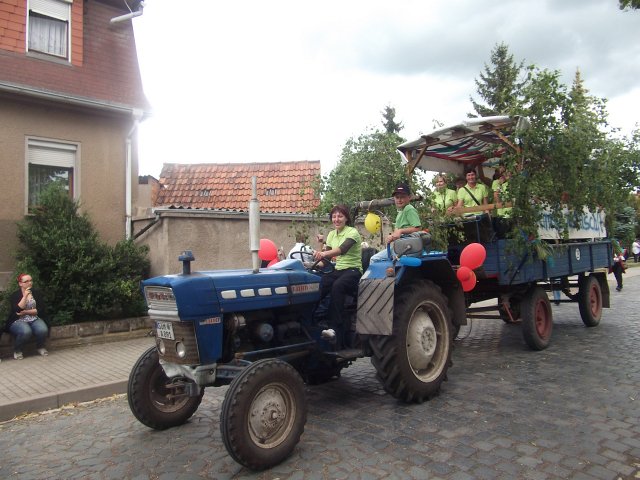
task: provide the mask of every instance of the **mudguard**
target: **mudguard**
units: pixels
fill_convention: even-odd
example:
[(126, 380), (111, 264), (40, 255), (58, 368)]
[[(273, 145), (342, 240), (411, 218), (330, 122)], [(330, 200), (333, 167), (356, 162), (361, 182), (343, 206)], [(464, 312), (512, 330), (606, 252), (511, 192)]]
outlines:
[(394, 277), (362, 279), (359, 284), (356, 330), (357, 334), (387, 335), (391, 335), (393, 324), (394, 295), (395, 281)]

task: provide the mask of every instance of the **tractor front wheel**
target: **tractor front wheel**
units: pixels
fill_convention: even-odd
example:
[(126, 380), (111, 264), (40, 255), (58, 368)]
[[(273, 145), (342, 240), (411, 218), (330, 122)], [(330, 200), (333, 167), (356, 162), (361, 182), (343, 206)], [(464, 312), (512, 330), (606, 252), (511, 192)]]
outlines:
[(201, 403), (204, 393), (203, 387), (198, 396), (192, 397), (188, 396), (187, 384), (193, 382), (188, 378), (167, 378), (160, 364), (156, 347), (151, 347), (138, 360), (130, 373), (127, 391), (128, 401), (131, 411), (140, 422), (149, 427), (158, 430), (162, 430), (184, 424), (195, 412)]
[(290, 455), (297, 444), (304, 430), (307, 410), (302, 378), (294, 368), (286, 362), (276, 359), (264, 359), (255, 362), (245, 368), (232, 382), (225, 396), (220, 416), (220, 426), (223, 442), (228, 452), (238, 463), (252, 470), (263, 470), (277, 465)]

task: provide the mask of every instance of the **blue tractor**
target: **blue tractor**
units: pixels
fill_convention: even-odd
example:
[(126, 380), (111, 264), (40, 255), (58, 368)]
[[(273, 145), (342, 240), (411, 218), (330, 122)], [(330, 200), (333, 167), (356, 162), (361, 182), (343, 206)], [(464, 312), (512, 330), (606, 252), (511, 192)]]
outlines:
[[(337, 350), (335, 344), (321, 338), (326, 312), (320, 297), (320, 283), (324, 271), (317, 265), (306, 265), (299, 259), (284, 260), (267, 268), (259, 268), (255, 230), (251, 227), (254, 269), (191, 272), (193, 255), (186, 251), (179, 257), (183, 264), (183, 273), (152, 278), (142, 282), (150, 317), (155, 321), (156, 344), (141, 356), (131, 371), (128, 386), (128, 401), (134, 416), (146, 426), (160, 430), (184, 424), (199, 407), (206, 388), (228, 385), (220, 416), (220, 427), (225, 447), (234, 459), (250, 469), (261, 470), (278, 464), (291, 453), (303, 433), (306, 417), (304, 383), (319, 383), (337, 376), (357, 358), (370, 357), (378, 378), (388, 393), (405, 402), (422, 402), (437, 394), (451, 364), (454, 325), (464, 321), (464, 294), (445, 253), (429, 252), (426, 238), (414, 237), (396, 241), (393, 259), (371, 264), (362, 277), (357, 297), (347, 307), (351, 328), (343, 333), (347, 347)], [(250, 216), (258, 210), (250, 206)]]

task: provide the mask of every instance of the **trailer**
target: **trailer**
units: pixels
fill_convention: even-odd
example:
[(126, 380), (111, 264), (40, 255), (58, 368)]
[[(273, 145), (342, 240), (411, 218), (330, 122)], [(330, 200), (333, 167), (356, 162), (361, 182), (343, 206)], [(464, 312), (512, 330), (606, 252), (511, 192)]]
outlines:
[[(481, 267), (474, 271), (477, 282), (472, 290), (465, 293), (466, 318), (499, 318), (508, 323), (521, 323), (524, 340), (531, 349), (542, 350), (549, 345), (553, 328), (553, 315), (548, 293), (554, 291), (561, 292), (562, 297), (554, 303), (574, 302), (579, 304), (580, 317), (587, 327), (597, 326), (602, 316), (602, 308), (610, 308), (609, 291), (606, 275), (612, 264), (613, 254), (611, 242), (607, 240), (604, 224), (604, 212), (590, 212), (586, 210), (572, 217), (567, 240), (563, 240), (548, 216), (543, 214), (536, 242), (544, 242), (546, 253), (544, 258), (529, 251), (519, 251), (515, 241), (497, 237), (493, 231), (483, 237), (482, 231), (487, 229), (487, 215), (479, 212), (496, 210), (500, 205), (491, 204), (455, 210), (459, 214), (479, 213), (470, 216), (458, 218), (457, 222), (440, 227), (459, 227), (462, 223), (466, 232), (477, 232), (474, 238), (448, 244), (446, 256), (450, 263), (459, 268), (461, 251), (471, 242), (479, 241), (487, 254)], [(502, 116), (471, 119), (451, 127), (442, 128), (397, 147), (411, 172), (415, 167), (427, 172), (443, 172), (459, 174), (466, 168), (481, 165), (491, 171), (508, 148), (520, 154), (520, 147), (516, 136), (518, 131), (528, 126), (527, 118)], [(494, 305), (486, 305), (488, 300), (495, 300)], [(473, 305), (484, 301), (482, 307)]]

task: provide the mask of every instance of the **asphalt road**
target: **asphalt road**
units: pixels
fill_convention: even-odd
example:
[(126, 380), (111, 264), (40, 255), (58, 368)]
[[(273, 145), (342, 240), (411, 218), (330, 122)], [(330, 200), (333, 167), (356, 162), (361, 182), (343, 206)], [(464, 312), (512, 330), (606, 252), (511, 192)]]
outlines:
[(307, 387), (308, 421), (301, 441), (288, 461), (268, 471), (256, 473), (244, 469), (228, 456), (221, 440), (218, 418), (225, 388), (207, 390), (202, 405), (187, 425), (161, 432), (148, 429), (134, 419), (123, 395), (0, 424), (0, 478), (30, 479), (57, 478), (124, 479), (254, 478), (259, 479), (528, 479), (640, 479), (640, 316), (638, 309), (640, 278), (629, 276), (621, 293), (612, 292), (612, 308), (605, 311), (600, 326), (585, 328), (574, 303), (554, 307), (554, 329), (551, 347), (539, 353), (526, 348), (518, 325), (505, 325), (499, 320), (479, 320), (461, 330), (448, 380), (437, 398), (420, 405), (402, 405), (381, 390), (368, 359), (360, 360), (343, 372), (342, 378), (324, 385)]

